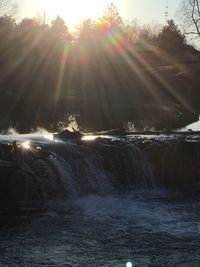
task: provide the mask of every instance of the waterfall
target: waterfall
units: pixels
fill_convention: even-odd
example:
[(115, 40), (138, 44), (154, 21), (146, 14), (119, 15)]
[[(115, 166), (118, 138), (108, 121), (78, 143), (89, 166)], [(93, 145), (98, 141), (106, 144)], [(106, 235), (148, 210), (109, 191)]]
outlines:
[[(12, 169), (10, 174), (13, 177), (6, 180), (10, 182), (7, 188), (7, 198), (12, 199), (16, 202), (40, 201), (45, 202), (52, 199), (67, 198), (75, 198), (89, 194), (107, 195), (119, 188), (123, 188), (127, 189), (154, 186), (153, 172), (147, 158), (140, 148), (130, 142), (122, 140), (114, 140), (100, 139), (92, 142), (84, 141), (79, 142), (73, 141), (46, 142), (40, 143), (33, 140), (30, 146), (26, 144), (25, 148), (21, 145), (8, 145), (6, 155), (9, 154), (10, 166), (6, 160), (8, 156), (3, 155), (6, 153), (1, 153), (1, 162), (5, 162), (5, 167)], [(17, 188), (17, 191), (13, 188)]]
[(103, 195), (107, 195), (119, 190), (128, 190), (152, 188), (159, 187), (167, 187), (178, 190), (198, 189), (200, 176), (199, 165), (199, 141), (178, 140), (152, 139), (153, 140), (132, 139), (114, 137), (112, 138), (97, 138), (92, 141), (86, 140), (69, 140), (65, 141), (57, 140), (51, 141), (35, 139), (29, 139), (30, 145), (26, 140), (25, 147), (22, 142), (4, 143), (0, 144), (0, 172), (1, 176), (0, 185), (1, 197), (0, 202), (1, 206), (6, 204), (30, 202), (45, 203), (50, 200), (55, 199), (71, 199), (81, 197), (90, 194)]
[(115, 147), (114, 150), (113, 164), (117, 171), (115, 174), (116, 176), (120, 176), (120, 184), (125, 184), (123, 185), (131, 187), (136, 188), (144, 188), (155, 187), (154, 175), (152, 170), (151, 165), (145, 153), (140, 148), (140, 147), (135, 144), (125, 141), (127, 142), (121, 142), (121, 144)]

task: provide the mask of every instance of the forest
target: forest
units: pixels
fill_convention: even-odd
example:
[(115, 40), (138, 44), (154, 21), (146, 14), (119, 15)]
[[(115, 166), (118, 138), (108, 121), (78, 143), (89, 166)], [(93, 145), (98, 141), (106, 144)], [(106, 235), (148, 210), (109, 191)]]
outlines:
[(62, 18), (58, 16), (49, 23), (44, 13), (33, 18), (24, 18), (20, 21), (16, 21), (13, 15), (3, 14), (0, 18), (0, 111), (1, 115), (0, 124), (0, 132), (6, 132), (11, 126), (21, 133), (35, 131), (39, 127), (51, 131), (56, 131), (65, 126), (72, 120), (76, 120), (79, 130), (86, 131), (92, 131), (107, 130), (113, 128), (126, 128), (132, 124), (138, 129), (142, 130), (153, 129), (160, 130), (168, 128), (175, 129), (182, 127), (198, 119), (200, 111), (198, 100), (200, 96), (199, 89), (200, 80), (199, 76), (200, 52), (188, 42), (185, 34), (181, 32), (174, 21), (169, 19), (165, 26), (141, 26), (136, 20), (130, 23), (123, 21), (115, 5), (111, 3), (106, 8), (101, 17), (95, 20), (87, 19), (81, 22), (74, 30), (70, 31)]

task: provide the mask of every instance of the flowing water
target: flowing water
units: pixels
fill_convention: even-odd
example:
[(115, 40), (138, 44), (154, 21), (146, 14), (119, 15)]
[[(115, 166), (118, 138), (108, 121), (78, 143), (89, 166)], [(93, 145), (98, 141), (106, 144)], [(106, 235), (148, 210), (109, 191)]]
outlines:
[[(104, 163), (102, 156), (105, 152), (92, 154), (92, 157), (86, 157), (80, 144), (59, 142), (56, 144), (36, 136), (14, 137), (19, 142), (23, 142), (28, 139), (51, 152), (48, 161), (48, 169), (41, 159), (40, 169), (45, 169), (45, 175), (52, 181), (51, 174), (52, 168), (59, 171), (55, 173), (64, 180), (63, 186), (67, 187), (67, 195), (60, 199), (53, 199), (48, 201), (45, 208), (40, 209), (26, 208), (14, 215), (2, 213), (0, 223), (0, 266), (92, 266), (106, 266), (120, 267), (131, 266), (140, 267), (151, 266), (168, 266), (195, 267), (200, 266), (200, 199), (190, 194), (177, 192), (162, 188), (157, 188), (154, 181), (151, 167), (145, 155), (135, 146), (128, 145), (127, 153), (124, 148), (114, 151), (116, 174), (121, 168), (125, 168), (120, 175), (128, 176), (124, 179), (129, 183), (130, 175), (137, 176), (134, 180), (137, 186), (123, 187), (117, 187), (113, 185), (114, 176), (108, 170), (102, 167)], [(10, 142), (8, 137), (1, 137), (3, 143)], [(137, 167), (132, 169), (131, 164)], [(39, 171), (35, 171), (39, 176)]]

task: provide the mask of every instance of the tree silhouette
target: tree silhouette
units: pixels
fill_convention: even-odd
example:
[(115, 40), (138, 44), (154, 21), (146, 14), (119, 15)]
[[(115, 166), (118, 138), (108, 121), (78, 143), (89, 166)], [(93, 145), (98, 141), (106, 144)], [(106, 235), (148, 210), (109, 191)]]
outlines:
[[(150, 47), (159, 46), (164, 52), (174, 56), (177, 61), (183, 58), (177, 57), (187, 49), (185, 37), (172, 20), (161, 30), (157, 38), (157, 29), (149, 27), (143, 27), (136, 22), (128, 25), (123, 22), (115, 5), (110, 3), (101, 18), (96, 20), (86, 19), (76, 29), (72, 37), (63, 19), (58, 16), (53, 20), (51, 25), (47, 24), (45, 12), (41, 19), (24, 18), (21, 22), (16, 22), (11, 15), (0, 16), (0, 111), (1, 115), (0, 128), (8, 128), (11, 122), (22, 132), (27, 131), (37, 126), (45, 127), (46, 129), (57, 130), (56, 124), (70, 114), (76, 114), (82, 122), (91, 125), (91, 129), (100, 129), (113, 127), (112, 121), (118, 118), (131, 120), (143, 113), (144, 118), (148, 115), (154, 118), (160, 109), (164, 120), (167, 115), (157, 103), (155, 99), (161, 99), (163, 106), (170, 101), (180, 104), (172, 95), (164, 92), (162, 78), (167, 80), (165, 74), (158, 80), (149, 66), (149, 53), (155, 63), (155, 50), (159, 57), (160, 49), (154, 49), (145, 54), (144, 51), (137, 50), (138, 44), (145, 44), (145, 50)], [(184, 97), (183, 84), (173, 86), (174, 93)], [(149, 109), (137, 108), (140, 104), (148, 102)], [(185, 91), (185, 102), (190, 98)], [(159, 61), (160, 65), (164, 61)]]
[(15, 28), (16, 24), (15, 23), (15, 19), (11, 16), (7, 15), (3, 15), (5, 16), (0, 17), (0, 24), (1, 32), (7, 32), (11, 31)]
[(112, 3), (111, 2), (108, 6), (107, 4), (106, 10), (105, 8), (104, 14), (101, 19), (102, 23), (106, 25), (107, 27), (112, 28), (120, 26), (122, 23), (123, 22), (118, 10), (116, 6)]
[(179, 54), (183, 54), (186, 43), (186, 39), (184, 34), (182, 34), (178, 27), (173, 20), (169, 20), (167, 25), (163, 27), (159, 35), (158, 34), (157, 42), (159, 47), (166, 52), (171, 54), (176, 53), (176, 55)]
[(52, 35), (55, 40), (59, 42), (59, 41), (62, 42), (67, 42), (65, 41), (70, 42), (71, 40), (71, 36), (68, 30), (68, 28), (65, 24), (64, 20), (61, 17), (57, 16), (55, 20), (52, 21), (51, 32)]
[(24, 18), (24, 20), (23, 18), (19, 25), (20, 30), (26, 30), (24, 31), (30, 30), (35, 27), (38, 26), (37, 22), (33, 19), (28, 18)]
[(89, 46), (92, 42), (94, 37), (93, 33), (94, 34), (95, 23), (90, 19), (85, 19), (78, 25), (76, 33), (77, 35), (77, 42), (82, 46)]

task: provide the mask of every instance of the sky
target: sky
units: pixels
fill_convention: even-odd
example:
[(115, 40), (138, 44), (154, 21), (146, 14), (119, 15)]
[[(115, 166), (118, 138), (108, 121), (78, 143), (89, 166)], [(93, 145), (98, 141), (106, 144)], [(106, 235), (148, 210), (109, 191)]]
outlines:
[[(137, 19), (142, 23), (155, 23), (162, 24), (165, 22), (165, 18), (164, 13), (167, 0), (71, 0), (29, 0), (17, 0), (19, 4), (19, 17), (34, 17), (36, 13), (45, 9), (48, 16), (50, 20), (58, 15), (64, 18), (68, 27), (72, 27), (80, 21), (86, 18), (90, 17), (94, 19), (100, 16), (108, 3), (112, 2), (116, 5), (123, 20), (127, 20), (131, 21)], [(168, 10), (169, 14), (168, 19), (176, 19), (176, 13), (179, 6), (182, 0), (168, 0)]]

